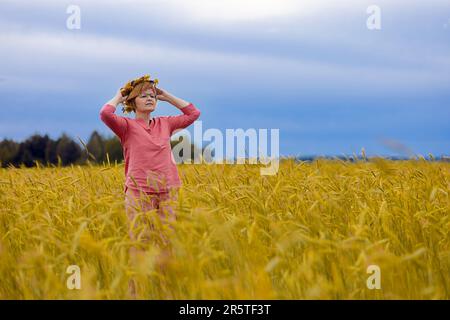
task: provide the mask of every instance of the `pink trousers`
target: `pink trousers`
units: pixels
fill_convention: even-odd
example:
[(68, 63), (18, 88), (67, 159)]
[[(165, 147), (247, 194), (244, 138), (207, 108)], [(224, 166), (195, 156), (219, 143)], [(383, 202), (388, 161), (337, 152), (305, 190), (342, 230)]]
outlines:
[[(133, 189), (126, 186), (125, 199), (125, 204), (126, 212), (130, 225), (129, 235), (132, 240), (136, 240), (136, 235), (139, 231), (135, 232), (135, 230), (143, 229), (143, 237), (147, 238), (149, 233), (155, 229), (153, 221), (157, 218), (163, 225), (167, 225), (172, 231), (174, 227), (170, 225), (176, 220), (176, 215), (173, 206), (178, 196), (178, 189), (174, 188), (166, 192), (146, 192), (139, 189)], [(144, 219), (135, 219), (138, 213), (143, 213), (142, 218)], [(160, 234), (161, 238), (165, 237)], [(163, 242), (165, 243), (166, 241), (163, 238)]]

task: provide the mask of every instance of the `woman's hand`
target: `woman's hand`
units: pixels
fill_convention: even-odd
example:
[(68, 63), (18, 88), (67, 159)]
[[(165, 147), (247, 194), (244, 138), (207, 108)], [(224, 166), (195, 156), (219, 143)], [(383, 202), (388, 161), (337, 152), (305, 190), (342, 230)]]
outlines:
[(167, 91), (159, 88), (156, 88), (157, 100), (165, 101), (168, 102), (176, 107), (180, 109), (188, 105), (190, 103), (173, 95)]
[(121, 91), (122, 88), (119, 88), (115, 95), (108, 103), (109, 104), (117, 107), (117, 105), (123, 102), (127, 99), (128, 96), (123, 97)]
[(124, 97), (121, 92), (122, 88), (120, 88), (117, 92), (115, 96), (115, 99), (117, 99), (118, 103), (121, 103), (127, 99), (128, 95)]
[(156, 88), (155, 86), (156, 92), (156, 96), (157, 100), (163, 101), (170, 102), (172, 95), (168, 92), (167, 91), (160, 88)]

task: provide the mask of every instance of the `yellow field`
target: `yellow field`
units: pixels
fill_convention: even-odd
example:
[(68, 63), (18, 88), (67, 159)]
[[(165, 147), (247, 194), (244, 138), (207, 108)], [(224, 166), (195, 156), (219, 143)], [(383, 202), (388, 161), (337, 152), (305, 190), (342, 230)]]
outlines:
[[(360, 162), (355, 163), (321, 159), (308, 164), (285, 159), (276, 176), (260, 176), (258, 165), (178, 165), (184, 184), (176, 204), (178, 216), (175, 233), (171, 235), (174, 258), (164, 272), (156, 272), (153, 264), (157, 249), (150, 245), (145, 256), (135, 266), (128, 263), (128, 249), (132, 244), (128, 238), (123, 194), (124, 170), (123, 165), (54, 168), (0, 169), (0, 299), (129, 299), (128, 282), (131, 276), (138, 279), (140, 299), (450, 299), (450, 201), (450, 163), (428, 162), (424, 160)], [(81, 272), (81, 289), (69, 290), (66, 285), (69, 265), (79, 265)], [(378, 265), (381, 271), (381, 289), (367, 289), (368, 265)]]

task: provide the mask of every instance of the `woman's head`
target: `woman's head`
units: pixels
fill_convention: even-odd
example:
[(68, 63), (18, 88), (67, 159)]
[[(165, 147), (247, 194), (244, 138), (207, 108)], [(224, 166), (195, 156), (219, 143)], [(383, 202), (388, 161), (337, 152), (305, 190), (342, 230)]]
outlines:
[(156, 86), (159, 80), (150, 80), (150, 75), (146, 75), (142, 77), (128, 82), (121, 90), (122, 96), (127, 96), (127, 99), (123, 102), (124, 106), (122, 109), (125, 113), (133, 112), (138, 113), (146, 113), (154, 111), (156, 107), (157, 102), (156, 95)]
[(132, 111), (136, 113), (139, 112), (151, 112), (155, 110), (157, 102), (156, 97), (156, 92), (154, 83), (151, 81), (144, 81), (135, 86), (133, 90), (129, 94), (127, 98), (124, 102), (126, 112), (130, 112)]

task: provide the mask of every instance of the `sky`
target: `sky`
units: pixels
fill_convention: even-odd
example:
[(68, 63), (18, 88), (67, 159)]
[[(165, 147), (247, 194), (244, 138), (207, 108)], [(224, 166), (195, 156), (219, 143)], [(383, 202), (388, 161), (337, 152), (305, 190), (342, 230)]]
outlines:
[[(215, 128), (225, 133), (225, 129), (279, 129), (280, 155), (288, 156), (360, 154), (363, 147), (366, 154), (400, 156), (406, 153), (448, 155), (450, 146), (450, 0), (419, 1), (415, 0), (334, 0), (197, 0), (39, 1), (0, 0), (0, 95), (3, 101), (0, 111), (0, 137), (22, 141), (34, 133), (47, 134), (55, 139), (63, 133), (86, 142), (94, 130), (111, 137), (112, 131), (100, 121), (99, 110), (128, 80), (148, 74), (159, 79), (159, 86), (178, 97), (193, 103), (201, 112), (202, 129)], [(379, 7), (381, 29), (368, 29), (367, 22), (373, 12), (366, 11), (371, 4)], [(73, 12), (66, 12), (72, 4), (80, 8), (80, 29), (67, 28), (67, 21)], [(181, 112), (166, 102), (160, 101), (153, 116), (176, 115)]]

